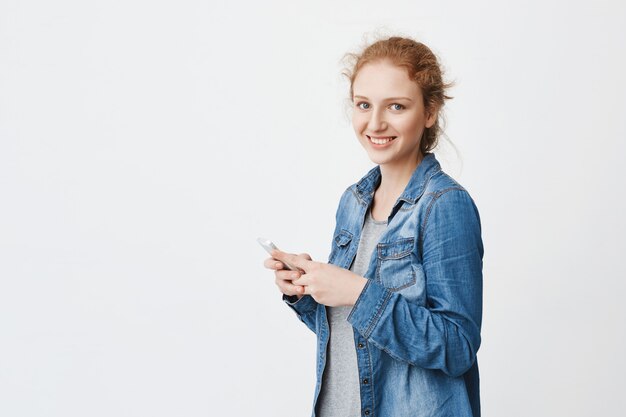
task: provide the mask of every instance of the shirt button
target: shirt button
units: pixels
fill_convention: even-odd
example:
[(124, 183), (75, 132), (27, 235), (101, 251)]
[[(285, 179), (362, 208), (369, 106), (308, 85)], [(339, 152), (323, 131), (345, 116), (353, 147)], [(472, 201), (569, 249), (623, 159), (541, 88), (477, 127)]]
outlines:
[(361, 343), (358, 343), (358, 348), (362, 348), (365, 346)]
[(365, 410), (364, 412), (364, 416), (365, 414), (366, 416), (370, 414), (370, 411), (369, 410)]
[(368, 379), (363, 379), (363, 383), (366, 384), (368, 384), (369, 380), (368, 382)]

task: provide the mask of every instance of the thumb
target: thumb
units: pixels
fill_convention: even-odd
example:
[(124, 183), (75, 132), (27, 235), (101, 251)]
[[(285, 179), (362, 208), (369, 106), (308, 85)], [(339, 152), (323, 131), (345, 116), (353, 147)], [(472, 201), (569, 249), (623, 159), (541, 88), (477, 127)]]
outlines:
[(287, 253), (277, 249), (276, 249), (271, 252), (272, 257), (290, 265), (301, 270), (305, 270), (305, 263), (310, 261), (301, 258), (293, 254)]

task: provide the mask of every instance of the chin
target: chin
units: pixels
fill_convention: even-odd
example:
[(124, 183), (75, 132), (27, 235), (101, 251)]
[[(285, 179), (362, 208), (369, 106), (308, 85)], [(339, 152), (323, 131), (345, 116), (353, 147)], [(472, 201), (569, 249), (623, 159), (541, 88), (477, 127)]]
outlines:
[(368, 152), (368, 156), (370, 160), (374, 163), (378, 165), (381, 165), (389, 162), (388, 158), (381, 157), (380, 155), (373, 155), (369, 153)]

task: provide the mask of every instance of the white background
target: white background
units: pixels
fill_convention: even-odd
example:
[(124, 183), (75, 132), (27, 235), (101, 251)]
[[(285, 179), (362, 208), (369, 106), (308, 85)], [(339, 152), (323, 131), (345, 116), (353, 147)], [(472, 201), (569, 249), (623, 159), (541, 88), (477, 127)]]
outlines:
[(459, 152), (444, 141), (437, 155), (445, 170), (467, 188), (480, 210), (485, 248), (483, 343), (479, 352), (483, 416), (619, 416), (625, 408), (626, 318), (623, 254), (625, 246), (626, 62), (624, 49), (626, 6), (618, 1), (449, 2), (274, 2), (1, 0), (0, 5), (0, 416), (310, 416), (314, 388), (315, 338), (280, 299), (272, 273), (261, 266), (266, 254), (254, 239), (267, 236), (288, 252), (309, 252), (315, 260), (327, 260), (339, 195), (373, 166), (354, 135), (345, 105), (349, 87), (340, 74), (342, 54), (357, 50), (377, 33), (411, 36), (433, 48), (456, 86), (446, 107), (448, 136)]

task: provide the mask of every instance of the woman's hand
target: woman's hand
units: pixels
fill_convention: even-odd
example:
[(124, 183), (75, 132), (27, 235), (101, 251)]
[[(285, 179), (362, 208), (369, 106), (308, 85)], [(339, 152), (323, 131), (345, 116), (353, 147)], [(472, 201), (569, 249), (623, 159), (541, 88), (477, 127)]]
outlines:
[[(292, 265), (304, 271), (299, 277), (294, 279), (291, 283), (295, 288), (303, 285), (303, 291), (296, 291), (296, 294), (310, 294), (318, 303), (330, 306), (350, 306), (354, 305), (366, 283), (367, 279), (350, 271), (331, 264), (317, 262), (298, 256), (280, 251), (281, 250), (273, 250), (272, 255), (273, 259), (283, 260)], [(289, 274), (294, 274), (294, 271), (289, 271)]]
[[(291, 296), (296, 295), (299, 300), (303, 296), (304, 290), (302, 286), (293, 285), (292, 280), (300, 277), (300, 272), (290, 270), (285, 268), (283, 263), (274, 258), (267, 258), (264, 262), (264, 266), (269, 269), (275, 270), (275, 282), (281, 292), (286, 295)], [(309, 254), (304, 253), (299, 255), (292, 255), (309, 261), (312, 260)]]

